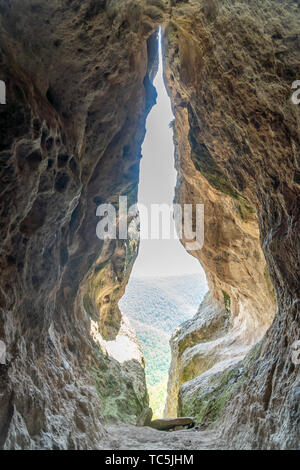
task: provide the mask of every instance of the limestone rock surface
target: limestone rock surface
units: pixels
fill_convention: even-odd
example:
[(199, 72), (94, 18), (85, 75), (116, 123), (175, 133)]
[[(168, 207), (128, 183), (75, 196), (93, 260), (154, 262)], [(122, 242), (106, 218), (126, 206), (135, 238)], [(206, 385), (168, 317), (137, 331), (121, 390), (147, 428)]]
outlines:
[[(299, 365), (295, 358), (295, 342), (299, 340), (299, 254), (300, 110), (291, 100), (292, 83), (299, 78), (299, 53), (300, 7), (294, 0), (170, 0), (8, 0), (0, 3), (0, 79), (7, 84), (7, 105), (0, 105), (0, 270), (0, 339), (6, 346), (5, 364), (0, 364), (0, 448), (9, 449), (169, 448), (215, 448), (288, 449), (299, 448)], [(135, 239), (103, 242), (96, 235), (98, 205), (111, 202), (118, 212), (119, 195), (128, 195), (130, 205), (136, 202), (141, 148), (145, 132), (145, 119), (157, 97), (151, 82), (157, 66), (157, 26), (163, 26), (165, 75), (176, 119), (174, 126), (178, 178), (176, 202), (205, 204), (205, 239), (203, 249), (194, 251), (206, 271), (211, 292), (194, 319), (179, 329), (173, 339), (174, 349), (169, 407), (193, 410), (215, 429), (203, 433), (180, 431), (171, 434), (119, 424), (104, 429), (105, 415), (132, 422), (148, 404), (141, 353), (133, 331), (116, 307), (123, 292), (139, 246)], [(122, 364), (119, 346), (129, 345), (129, 355)], [(109, 393), (117, 393), (112, 406)]]
[[(249, 370), (245, 381), (239, 385), (223, 410), (217, 427), (236, 448), (298, 448), (300, 443), (299, 428), (299, 365), (293, 361), (293, 344), (299, 337), (299, 256), (299, 157), (300, 153), (299, 110), (291, 101), (292, 83), (298, 78), (300, 13), (299, 4), (292, 1), (243, 1), (229, 2), (220, 0), (202, 1), (191, 0), (187, 2), (173, 1), (169, 20), (164, 29), (166, 79), (176, 118), (174, 126), (178, 177), (176, 200), (182, 203), (193, 201), (205, 203), (205, 239), (203, 249), (193, 253), (201, 262), (207, 274), (213, 301), (220, 305), (215, 309), (217, 322), (220, 309), (228, 310), (230, 327), (227, 332), (219, 331), (216, 339), (202, 338), (206, 329), (198, 326), (202, 311), (205, 319), (207, 306), (202, 306), (193, 321), (197, 332), (195, 342), (190, 334), (191, 324), (184, 325), (173, 337), (174, 349), (170, 383), (171, 390), (181, 386), (180, 397), (182, 412), (200, 413), (198, 406), (214, 380), (213, 369), (218, 374), (226, 369), (226, 359), (231, 360), (238, 349), (244, 356), (248, 349), (263, 338), (259, 353)], [(194, 394), (193, 400), (187, 402), (189, 394)], [(184, 345), (184, 351), (178, 352), (179, 345)], [(237, 367), (241, 358), (237, 353)]]
[[(115, 307), (124, 290), (138, 246), (128, 247), (126, 243), (113, 241), (107, 245), (96, 237), (96, 208), (103, 203), (113, 203), (118, 211), (118, 195), (128, 195), (130, 205), (136, 201), (141, 145), (144, 137), (146, 116), (155, 101), (155, 92), (151, 83), (155, 69), (157, 45), (153, 33), (164, 16), (164, 4), (156, 6), (145, 1), (55, 0), (48, 2), (33, 0), (9, 0), (0, 4), (0, 79), (6, 82), (7, 105), (0, 107), (0, 160), (1, 234), (0, 337), (7, 347), (6, 364), (0, 366), (0, 447), (7, 449), (72, 449), (101, 448), (101, 440), (107, 439), (103, 415), (112, 412), (108, 397), (113, 391), (117, 416), (133, 422), (148, 402), (143, 366), (139, 347), (135, 347), (137, 357), (120, 364), (107, 343), (105, 352), (98, 333), (104, 341), (115, 341), (122, 325), (121, 342), (137, 343)], [(97, 280), (100, 272), (107, 282), (103, 294)]]

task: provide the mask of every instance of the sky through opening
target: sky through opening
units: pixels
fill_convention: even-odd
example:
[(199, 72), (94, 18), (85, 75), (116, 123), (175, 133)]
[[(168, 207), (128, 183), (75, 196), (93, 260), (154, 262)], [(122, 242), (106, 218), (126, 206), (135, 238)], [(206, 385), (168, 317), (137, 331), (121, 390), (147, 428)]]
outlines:
[[(174, 119), (169, 98), (165, 86), (163, 78), (163, 72), (161, 38), (161, 33), (159, 33), (159, 68), (154, 83), (158, 95), (156, 104), (152, 109), (148, 117), (146, 125), (146, 136), (143, 144), (138, 195), (138, 203), (147, 206), (150, 213), (150, 205), (154, 203), (159, 204), (173, 204), (177, 173), (174, 166), (174, 154), (173, 131), (169, 124)], [(197, 273), (202, 272), (201, 266), (197, 260), (186, 251), (179, 241), (175, 239), (167, 240), (142, 240), (140, 243), (139, 254), (133, 268), (132, 277), (143, 277), (147, 276), (156, 277)]]

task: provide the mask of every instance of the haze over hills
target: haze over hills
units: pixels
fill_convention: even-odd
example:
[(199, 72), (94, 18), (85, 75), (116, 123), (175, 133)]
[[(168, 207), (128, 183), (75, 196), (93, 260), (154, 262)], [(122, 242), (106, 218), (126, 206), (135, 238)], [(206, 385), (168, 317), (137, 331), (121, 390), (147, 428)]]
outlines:
[(129, 318), (132, 325), (136, 331), (146, 360), (146, 374), (150, 397), (150, 403), (156, 416), (162, 416), (166, 393), (167, 378), (170, 362), (170, 354), (169, 339), (175, 328), (188, 319), (194, 316), (207, 290), (205, 275), (200, 273), (179, 276), (130, 278), (125, 294), (119, 303), (120, 310)]

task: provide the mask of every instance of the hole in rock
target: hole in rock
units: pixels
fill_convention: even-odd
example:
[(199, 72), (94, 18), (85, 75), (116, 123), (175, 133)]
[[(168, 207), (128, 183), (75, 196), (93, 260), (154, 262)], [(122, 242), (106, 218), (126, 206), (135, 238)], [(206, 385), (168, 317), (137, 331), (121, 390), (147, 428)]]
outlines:
[[(146, 377), (150, 402), (154, 418), (162, 418), (167, 394), (168, 373), (171, 359), (169, 341), (176, 327), (186, 320), (194, 316), (207, 289), (205, 274), (199, 262), (187, 252), (178, 239), (162, 239), (161, 232), (158, 239), (141, 239), (139, 251), (125, 294), (119, 303), (120, 310), (128, 317), (137, 334), (146, 362)], [(154, 83), (157, 93), (157, 103), (148, 116), (146, 128), (146, 135), (143, 147), (143, 157), (141, 162), (138, 201), (139, 206), (146, 206), (150, 215), (153, 204), (166, 204), (172, 208), (177, 175), (174, 162), (174, 151), (172, 123), (174, 119), (169, 98), (165, 86), (163, 76), (162, 51), (160, 45), (159, 58), (159, 68)], [(171, 217), (171, 233), (174, 228), (174, 223)], [(143, 229), (143, 223), (141, 219), (141, 232)]]

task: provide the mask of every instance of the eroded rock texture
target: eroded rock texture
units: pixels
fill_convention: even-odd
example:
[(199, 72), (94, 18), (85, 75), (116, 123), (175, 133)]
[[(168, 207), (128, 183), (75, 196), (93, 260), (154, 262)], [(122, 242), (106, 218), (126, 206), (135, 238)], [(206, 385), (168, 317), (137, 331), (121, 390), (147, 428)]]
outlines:
[[(291, 84), (298, 78), (300, 57), (299, 46), (300, 6), (293, 1), (190, 1), (186, 2), (174, 1), (170, 20), (165, 29), (166, 77), (177, 120), (175, 124), (175, 138), (179, 176), (176, 198), (181, 202), (200, 198), (205, 204), (206, 225), (204, 250), (194, 254), (200, 259), (207, 273), (214, 301), (220, 303), (222, 295), (230, 313), (229, 333), (224, 333), (224, 325), (216, 332), (212, 323), (207, 325), (205, 319), (209, 320), (207, 298), (193, 321), (183, 326), (173, 339), (175, 353), (179, 358), (174, 367), (177, 372), (177, 386), (193, 378), (180, 389), (180, 406), (185, 414), (190, 407), (201, 416), (206, 415), (204, 409), (215, 392), (222, 400), (218, 424), (230, 446), (246, 448), (298, 448), (300, 443), (299, 428), (299, 366), (293, 362), (291, 345), (299, 338), (299, 152), (299, 109), (291, 101)], [(258, 341), (271, 323), (274, 303), (268, 271), (275, 289), (277, 308), (275, 321), (267, 333), (258, 352), (252, 351), (253, 365), (247, 366), (246, 379), (236, 388), (223, 408), (222, 395), (232, 378), (223, 376), (216, 382), (216, 374), (200, 374), (213, 366), (217, 374), (224, 369), (217, 366), (239, 345), (242, 349)], [(222, 351), (217, 347), (209, 357), (210, 347), (226, 340)], [(267, 268), (260, 249), (256, 220), (258, 221), (260, 241), (267, 263)], [(216, 322), (220, 311), (220, 306), (213, 316)], [(242, 377), (242, 371), (233, 383)], [(211, 397), (205, 397), (209, 389)]]
[[(155, 93), (151, 84), (155, 63), (156, 51), (155, 38), (149, 39), (165, 12), (147, 2), (103, 0), (25, 1), (10, 0), (0, 3), (0, 61), (1, 79), (7, 84), (7, 105), (0, 108), (1, 210), (1, 248), (0, 337), (7, 346), (6, 366), (1, 366), (0, 399), (0, 446), (6, 448), (99, 448), (106, 435), (102, 423), (102, 414), (111, 414), (109, 397), (114, 389), (115, 399), (113, 414), (131, 423), (148, 403), (141, 354), (137, 345), (127, 364), (108, 358), (115, 355), (101, 341), (125, 340), (134, 346), (136, 338), (115, 307), (127, 280), (138, 247), (115, 241), (107, 247), (96, 236), (96, 207), (103, 202), (112, 202), (117, 208), (119, 195), (128, 195), (131, 203), (136, 201), (141, 143), (144, 137), (146, 116), (155, 100)], [(102, 286), (96, 286), (100, 272), (106, 291), (104, 298), (99, 293)], [(132, 368), (136, 371), (134, 384), (132, 380)], [(89, 311), (90, 302), (97, 311)]]
[[(204, 423), (223, 431), (222, 445), (228, 448), (299, 448), (299, 366), (292, 361), (291, 345), (299, 338), (299, 176), (300, 172), (299, 109), (290, 101), (292, 81), (299, 79), (299, 2), (288, 0), (51, 0), (9, 0), (0, 2), (0, 79), (7, 83), (7, 105), (0, 106), (1, 234), (0, 338), (7, 346), (6, 366), (0, 365), (0, 448), (116, 448), (119, 444), (110, 440), (103, 425), (105, 417), (118, 417), (129, 423), (148, 405), (142, 358), (134, 333), (116, 306), (124, 290), (138, 246), (134, 239), (103, 244), (96, 236), (96, 207), (103, 202), (112, 202), (118, 210), (118, 195), (128, 195), (130, 204), (136, 200), (141, 145), (145, 130), (145, 118), (156, 98), (151, 82), (155, 68), (156, 50), (154, 31), (163, 23), (165, 42), (166, 79), (177, 119), (175, 125), (176, 160), (179, 176), (176, 197), (178, 202), (204, 202), (206, 218), (204, 250), (194, 253), (206, 269), (211, 291), (194, 319), (174, 335), (175, 382), (169, 386), (176, 407), (178, 391), (180, 412), (195, 410)], [(120, 359), (118, 345), (127, 345), (130, 355)], [(159, 448), (159, 434), (151, 432), (149, 439)], [(196, 444), (194, 438), (177, 443), (184, 448)], [(277, 302), (276, 320), (262, 339), (273, 319), (275, 304), (273, 285)], [(210, 446), (222, 442), (214, 436)], [(243, 357), (260, 340), (259, 346)]]

